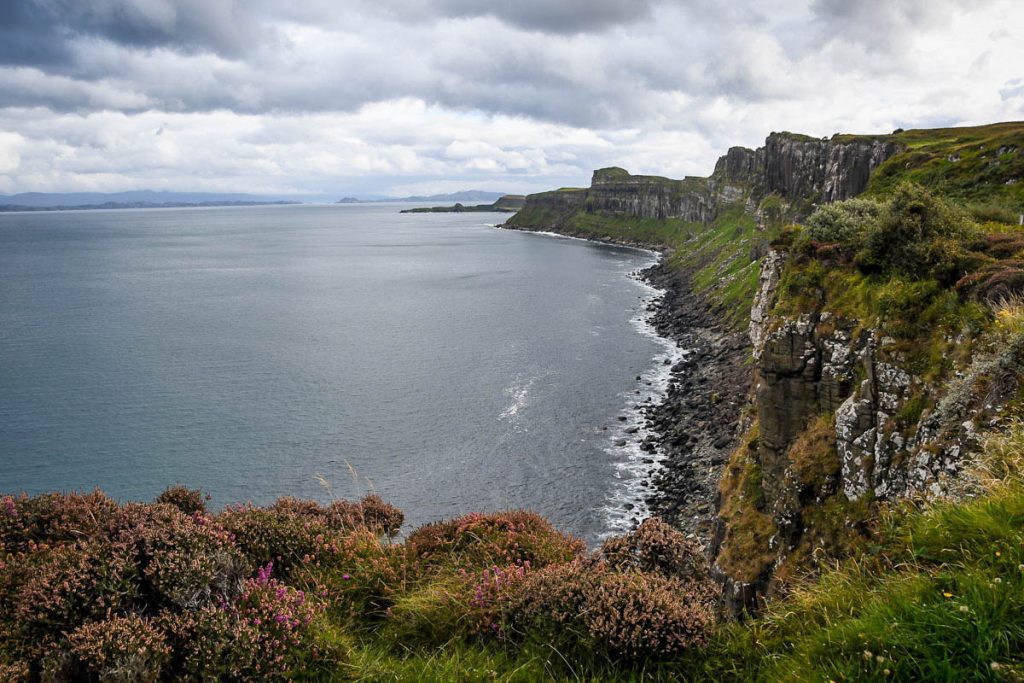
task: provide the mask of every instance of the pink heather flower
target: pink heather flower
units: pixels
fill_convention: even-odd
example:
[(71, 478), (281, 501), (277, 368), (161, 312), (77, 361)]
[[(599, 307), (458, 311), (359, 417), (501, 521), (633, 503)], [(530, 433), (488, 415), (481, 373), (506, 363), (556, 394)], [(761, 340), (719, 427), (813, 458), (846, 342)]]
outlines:
[(4, 508), (5, 513), (10, 517), (17, 517), (18, 515), (16, 507), (13, 499), (9, 496), (4, 498), (3, 502)]
[(342, 579), (346, 581), (350, 580), (351, 578), (352, 577), (348, 574), (346, 573), (342, 575)]
[(271, 561), (264, 567), (258, 570), (257, 575), (257, 583), (265, 585), (269, 582), (273, 568), (273, 562)]

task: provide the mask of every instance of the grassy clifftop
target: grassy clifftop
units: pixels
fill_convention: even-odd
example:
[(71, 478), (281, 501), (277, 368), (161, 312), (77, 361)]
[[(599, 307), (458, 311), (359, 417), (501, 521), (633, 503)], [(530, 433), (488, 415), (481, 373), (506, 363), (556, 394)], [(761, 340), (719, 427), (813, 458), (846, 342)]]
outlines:
[(1008, 122), (988, 126), (905, 131), (888, 136), (907, 147), (905, 151), (887, 160), (872, 176), (867, 192), (871, 196), (883, 196), (890, 193), (900, 182), (910, 181), (924, 186), (939, 194), (971, 205), (980, 211), (1002, 212), (1011, 219), (1013, 213), (1024, 213), (1024, 122)]
[[(752, 150), (741, 150), (754, 166), (738, 174), (738, 178), (690, 178), (675, 180), (654, 176), (634, 176), (619, 167), (596, 170), (591, 188), (569, 188), (528, 196), (526, 206), (505, 224), (512, 228), (556, 231), (583, 237), (672, 249), (672, 263), (692, 274), (696, 288), (738, 328), (745, 326), (757, 281), (756, 261), (786, 221), (804, 218), (803, 212), (816, 201), (814, 197), (787, 197), (771, 192), (765, 194), (756, 164), (769, 162)], [(836, 135), (827, 141), (790, 133), (780, 135), (805, 145), (821, 146), (892, 141), (897, 152), (873, 170), (864, 189), (866, 196), (881, 199), (891, 195), (901, 183), (912, 182), (923, 186), (938, 195), (957, 201), (981, 221), (992, 220), (1008, 224), (1018, 223), (1024, 211), (1024, 122), (1010, 122), (977, 127), (914, 130), (882, 135)]]

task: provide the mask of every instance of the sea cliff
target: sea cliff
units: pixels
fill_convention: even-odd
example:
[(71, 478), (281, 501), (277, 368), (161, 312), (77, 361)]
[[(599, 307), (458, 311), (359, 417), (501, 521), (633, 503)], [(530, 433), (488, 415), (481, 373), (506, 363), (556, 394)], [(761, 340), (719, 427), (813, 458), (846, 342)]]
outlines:
[[(847, 554), (890, 501), (961, 495), (984, 431), (998, 424), (1016, 388), (1017, 352), (990, 350), (984, 308), (1018, 292), (1016, 247), (994, 247), (1008, 238), (991, 236), (1021, 222), (1024, 199), (1016, 180), (1022, 175), (1019, 123), (982, 127), (819, 139), (790, 133), (772, 133), (761, 148), (731, 147), (708, 177), (677, 179), (631, 175), (619, 167), (595, 170), (590, 187), (533, 194), (505, 227), (557, 232), (606, 241), (661, 248), (666, 260), (644, 276), (669, 291), (654, 316), (658, 329), (695, 351), (677, 366), (667, 400), (647, 413), (665, 457), (649, 507), (704, 542), (732, 612), (755, 611), (766, 597), (785, 590), (788, 581)], [(933, 271), (916, 246), (895, 263), (889, 257), (907, 244), (922, 244), (930, 224), (957, 256), (934, 256), (946, 269)], [(993, 394), (985, 380), (997, 366), (1008, 384)], [(844, 232), (820, 228), (837, 220), (857, 225)], [(820, 208), (834, 204), (842, 216), (838, 219)]]

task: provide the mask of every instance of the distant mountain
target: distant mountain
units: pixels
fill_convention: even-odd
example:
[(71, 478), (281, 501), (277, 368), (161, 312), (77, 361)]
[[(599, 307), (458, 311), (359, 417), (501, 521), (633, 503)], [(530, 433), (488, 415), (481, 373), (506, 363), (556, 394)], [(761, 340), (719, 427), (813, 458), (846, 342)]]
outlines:
[(11, 195), (0, 195), (0, 210), (20, 210), (78, 208), (135, 208), (185, 206), (242, 205), (278, 203), (296, 203), (296, 197), (283, 195), (259, 195), (239, 193), (180, 192), (142, 190), (116, 193), (23, 193)]
[(499, 192), (472, 190), (465, 190), (452, 193), (421, 196), (410, 196), (398, 198), (391, 197), (387, 198), (376, 198), (358, 199), (351, 197), (345, 197), (335, 203), (342, 204), (362, 202), (368, 203), (375, 202), (495, 202), (506, 194)]
[(451, 213), (474, 212), (500, 212), (513, 213), (523, 208), (526, 200), (525, 195), (503, 195), (491, 204), (465, 205), (460, 203), (450, 206), (421, 207), (401, 210), (400, 213)]

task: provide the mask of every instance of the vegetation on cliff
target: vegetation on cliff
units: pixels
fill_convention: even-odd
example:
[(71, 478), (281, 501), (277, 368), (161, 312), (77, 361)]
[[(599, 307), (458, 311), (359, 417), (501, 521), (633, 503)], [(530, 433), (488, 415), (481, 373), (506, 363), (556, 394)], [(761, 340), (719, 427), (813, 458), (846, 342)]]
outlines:
[(0, 600), (0, 680), (299, 680), (412, 681), (569, 679), (619, 681), (1019, 680), (1024, 674), (1024, 505), (1024, 422), (1013, 421), (989, 442), (975, 470), (980, 486), (963, 503), (895, 504), (869, 526), (857, 558), (837, 562), (742, 624), (715, 619), (711, 604), (716, 592), (698, 549), (679, 534), (654, 520), (587, 555), (579, 543), (530, 513), (477, 514), (420, 528), (401, 543), (387, 542), (401, 514), (375, 499), (324, 506), (285, 498), (269, 508), (234, 508), (215, 516), (194, 505), (198, 497), (179, 491), (165, 503), (119, 505), (100, 493), (3, 498)]
[[(985, 127), (818, 139), (777, 133), (761, 151), (731, 149), (710, 178), (675, 181), (602, 168), (590, 188), (534, 194), (508, 224), (666, 249), (669, 262), (727, 325), (744, 327), (755, 302), (752, 366), (756, 386), (740, 442), (723, 467), (712, 566), (696, 543), (656, 519), (591, 551), (530, 512), (477, 513), (420, 527), (397, 543), (402, 513), (375, 497), (327, 505), (286, 498), (268, 507), (241, 506), (211, 514), (200, 492), (173, 487), (151, 504), (117, 503), (101, 493), (0, 496), (0, 680), (546, 680), (844, 681), (869, 680), (1022, 681), (1024, 677), (1024, 239), (1021, 226), (1021, 123)], [(757, 156), (770, 153), (813, 161), (802, 177), (785, 178), (786, 163)], [(817, 196), (860, 194), (864, 195), (806, 210)], [(857, 172), (822, 170), (821, 159), (847, 160)], [(760, 161), (778, 177), (756, 177)]]

